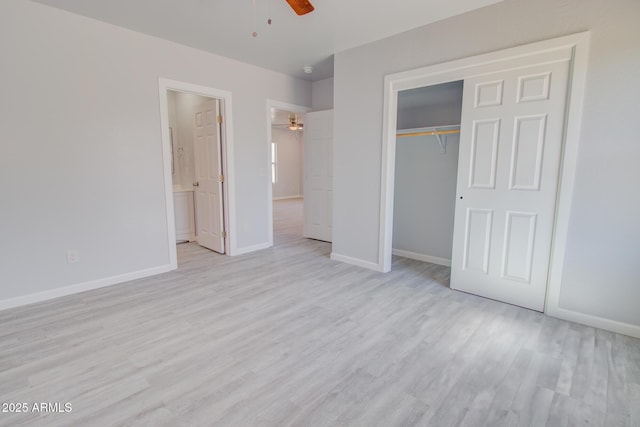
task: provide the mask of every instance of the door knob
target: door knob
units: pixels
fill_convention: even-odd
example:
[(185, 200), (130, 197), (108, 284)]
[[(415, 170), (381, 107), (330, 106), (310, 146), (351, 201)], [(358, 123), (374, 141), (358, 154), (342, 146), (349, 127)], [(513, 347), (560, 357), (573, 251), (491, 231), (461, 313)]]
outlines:
[(195, 187), (199, 187), (199, 182), (194, 182), (192, 185)]

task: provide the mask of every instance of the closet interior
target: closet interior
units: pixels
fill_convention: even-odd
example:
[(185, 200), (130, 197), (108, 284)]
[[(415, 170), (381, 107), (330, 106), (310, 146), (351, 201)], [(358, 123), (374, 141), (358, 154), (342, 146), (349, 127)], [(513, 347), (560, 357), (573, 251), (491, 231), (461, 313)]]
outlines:
[(393, 231), (393, 254), (423, 261), (450, 266), (452, 246), (458, 159), (460, 124), (461, 117), (463, 81), (457, 81), (403, 91), (398, 94)]

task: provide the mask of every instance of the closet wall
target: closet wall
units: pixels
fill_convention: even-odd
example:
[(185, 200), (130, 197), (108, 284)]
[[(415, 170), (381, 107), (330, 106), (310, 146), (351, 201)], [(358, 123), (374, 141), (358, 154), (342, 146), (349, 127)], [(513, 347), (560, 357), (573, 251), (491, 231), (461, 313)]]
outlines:
[[(393, 238), (394, 254), (450, 266), (452, 245), (459, 143), (459, 134), (440, 136), (445, 144), (446, 150), (441, 146), (435, 136), (422, 136), (398, 137), (396, 147), (395, 184)], [(459, 125), (462, 105), (462, 92), (463, 82), (460, 81), (400, 92), (398, 98), (398, 130), (450, 125)]]

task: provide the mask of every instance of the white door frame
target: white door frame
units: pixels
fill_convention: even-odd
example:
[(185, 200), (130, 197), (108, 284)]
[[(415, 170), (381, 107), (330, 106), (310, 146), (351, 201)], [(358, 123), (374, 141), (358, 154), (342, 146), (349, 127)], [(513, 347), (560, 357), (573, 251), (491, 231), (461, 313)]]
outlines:
[(554, 234), (551, 252), (545, 311), (557, 313), (568, 229), (568, 225), (574, 184), (586, 77), (589, 31), (463, 59), (384, 76), (384, 88), (382, 158), (378, 260), (377, 266), (380, 271), (387, 272), (391, 270), (396, 136), (397, 98), (400, 91), (449, 82), (508, 69), (518, 68), (531, 62), (538, 55), (558, 52), (558, 56), (565, 55), (568, 49), (572, 56), (562, 156), (554, 226)]
[(312, 108), (302, 106), (269, 99), (268, 99), (266, 104), (267, 130), (267, 138), (266, 138), (268, 150), (266, 168), (267, 166), (267, 194), (268, 216), (268, 232), (269, 240), (268, 245), (269, 247), (273, 246), (274, 239), (273, 234), (273, 195), (271, 166), (272, 162), (270, 145), (272, 141), (272, 122), (271, 109), (274, 108), (301, 114), (304, 114), (312, 111)]
[(168, 236), (169, 258), (171, 269), (177, 269), (177, 256), (173, 193), (173, 182), (171, 168), (171, 152), (169, 130), (168, 99), (167, 90), (189, 93), (210, 98), (220, 99), (223, 119), (223, 124), (221, 128), (222, 163), (225, 178), (223, 185), (224, 225), (227, 235), (225, 242), (225, 254), (234, 255), (236, 251), (235, 191), (233, 145), (232, 96), (231, 92), (184, 82), (162, 78), (159, 78), (159, 91), (161, 131), (166, 213)]

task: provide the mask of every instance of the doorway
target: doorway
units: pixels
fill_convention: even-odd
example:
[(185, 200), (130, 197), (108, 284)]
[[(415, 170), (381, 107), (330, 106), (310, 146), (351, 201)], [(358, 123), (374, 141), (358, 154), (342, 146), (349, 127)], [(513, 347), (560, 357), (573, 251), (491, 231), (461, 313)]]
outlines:
[(290, 240), (302, 235), (302, 224), (304, 192), (303, 188), (304, 172), (304, 138), (305, 116), (312, 109), (305, 107), (268, 99), (266, 108), (267, 116), (267, 140), (268, 148), (267, 165), (268, 175), (267, 190), (268, 204), (269, 246), (274, 246), (274, 229), (282, 234), (282, 240)]
[(225, 253), (224, 230), (223, 192), (224, 172), (222, 165), (222, 144), (221, 129), (222, 117), (219, 99), (184, 92), (168, 90), (169, 119), (172, 153), (174, 202), (177, 244), (184, 241), (197, 242), (200, 246), (222, 254)]
[(234, 211), (232, 155), (231, 93), (181, 82), (159, 79), (163, 151), (168, 234), (170, 247), (170, 262), (173, 268), (177, 268), (177, 256), (176, 243), (181, 240), (196, 241), (200, 245), (217, 252), (232, 255), (235, 247), (232, 215)]
[(463, 80), (401, 91), (398, 94), (393, 226), (393, 255), (450, 267), (453, 232), (461, 116)]
[[(488, 292), (470, 292), (518, 305), (529, 306), (529, 302), (518, 298), (517, 283), (527, 285), (531, 266), (545, 272), (536, 280), (536, 301), (529, 307), (543, 311), (546, 298), (556, 310), (563, 255), (562, 249), (565, 242), (578, 139), (579, 122), (586, 64), (586, 43), (588, 35), (578, 34), (393, 75), (385, 77), (385, 113), (383, 125), (383, 150), (380, 225), (379, 268), (385, 272), (391, 269), (393, 211), (398, 93), (404, 90), (461, 80), (472, 89), (468, 94), (465, 89), (460, 154), (457, 183), (456, 218), (452, 256), (452, 288), (457, 272), (474, 270), (489, 277), (508, 279), (513, 288), (495, 286), (500, 280), (487, 279)], [(504, 187), (524, 194), (538, 191), (542, 148), (549, 140), (556, 154), (557, 168), (548, 168), (550, 177), (555, 174), (557, 188), (545, 191), (545, 203), (550, 202), (552, 208), (538, 214), (536, 202), (523, 208), (502, 203), (509, 197), (497, 195), (500, 207), (491, 203), (488, 208), (465, 203), (477, 201), (473, 193), (485, 198), (496, 188), (498, 163), (502, 163)], [(562, 81), (562, 68), (542, 69), (552, 64), (562, 64), (569, 73), (565, 74), (564, 87), (556, 88), (556, 101), (551, 101), (550, 111), (522, 108), (514, 104), (544, 105), (549, 96), (550, 75), (556, 73)], [(533, 241), (537, 239), (537, 217), (544, 218), (546, 234), (538, 239), (547, 250), (533, 259)], [(513, 139), (509, 142), (499, 143), (502, 122), (507, 123), (503, 135)], [(553, 118), (553, 129), (547, 133), (546, 114)], [(497, 256), (489, 256), (494, 247), (503, 251)], [(491, 274), (488, 267), (489, 257), (494, 262)], [(468, 139), (464, 151), (462, 141)], [(551, 264), (542, 265), (545, 259)], [(463, 285), (470, 281), (461, 279)], [(459, 190), (465, 186), (464, 194)], [(467, 110), (469, 118), (464, 119)], [(555, 185), (552, 179), (545, 179)], [(518, 286), (523, 290), (528, 286)]]
[(271, 157), (271, 172), (274, 245), (280, 245), (303, 237), (303, 208), (304, 194), (303, 187), (304, 165), (304, 130), (305, 114), (275, 108), (271, 108), (271, 139), (270, 143)]

